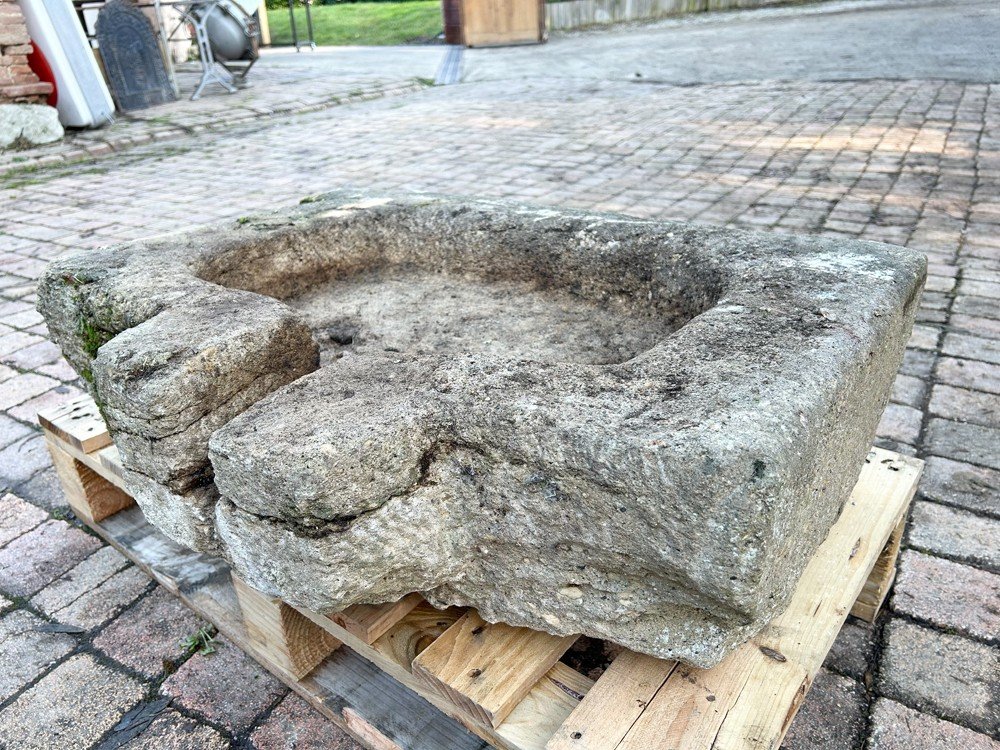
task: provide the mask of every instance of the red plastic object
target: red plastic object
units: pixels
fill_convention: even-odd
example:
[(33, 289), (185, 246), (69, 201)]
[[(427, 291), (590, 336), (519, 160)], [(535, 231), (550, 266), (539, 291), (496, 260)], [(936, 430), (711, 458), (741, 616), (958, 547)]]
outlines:
[(45, 56), (37, 44), (32, 43), (33, 50), (27, 57), (28, 65), (41, 81), (50, 83), (52, 86), (52, 91), (45, 102), (50, 106), (55, 107), (58, 99), (58, 90), (54, 74)]

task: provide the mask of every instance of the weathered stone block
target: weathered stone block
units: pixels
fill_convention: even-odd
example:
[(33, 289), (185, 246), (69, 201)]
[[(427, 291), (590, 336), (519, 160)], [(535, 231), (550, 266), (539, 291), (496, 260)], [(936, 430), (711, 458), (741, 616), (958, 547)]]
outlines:
[(603, 215), (416, 195), (393, 199), (340, 193), (304, 203), (299, 209), (188, 234), (74, 255), (51, 266), (39, 286), (40, 310), (69, 361), (88, 379), (123, 456), (131, 489), (153, 523), (184, 544), (223, 553), (248, 584), (323, 612), (420, 591), (433, 602), (474, 605), (487, 618), (559, 633), (586, 633), (653, 654), (709, 666), (784, 607), (805, 564), (836, 518), (859, 473), (909, 337), (925, 271), (923, 256), (875, 243), (761, 234)]

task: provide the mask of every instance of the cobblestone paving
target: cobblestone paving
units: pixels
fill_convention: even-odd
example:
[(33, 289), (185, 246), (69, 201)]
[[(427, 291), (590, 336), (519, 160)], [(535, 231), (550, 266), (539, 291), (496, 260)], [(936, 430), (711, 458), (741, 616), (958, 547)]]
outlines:
[(67, 511), (33, 419), (37, 409), (74, 397), (79, 387), (33, 309), (34, 281), (47, 261), (70, 248), (91, 247), (243, 216), (331, 188), (360, 187), (466, 193), (784, 232), (805, 232), (899, 243), (928, 254), (931, 272), (915, 331), (879, 431), (881, 444), (927, 460), (890, 603), (874, 627), (849, 619), (789, 734), (785, 747), (801, 749), (1000, 748), (1000, 306), (1000, 86), (928, 79), (690, 85), (684, 86), (533, 79), (463, 84), (329, 110), (138, 149), (85, 164), (7, 176), (0, 188), (0, 482), (11, 491), (0, 502), (0, 699), (0, 747), (96, 748), (352, 747), (352, 742), (225, 642), (213, 656), (192, 655), (179, 644), (204, 623), (80, 526)]

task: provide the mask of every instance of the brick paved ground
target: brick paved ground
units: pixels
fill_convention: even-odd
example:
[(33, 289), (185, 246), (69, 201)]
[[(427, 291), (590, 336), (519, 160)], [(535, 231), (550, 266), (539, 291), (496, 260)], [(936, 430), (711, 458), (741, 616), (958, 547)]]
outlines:
[(1000, 748), (1000, 400), (1000, 86), (959, 80), (796, 81), (672, 86), (535, 78), (516, 82), (490, 81), (423, 91), (129, 151), (87, 164), (8, 176), (0, 185), (0, 480), (11, 492), (0, 501), (0, 708), (0, 747), (88, 748), (351, 747), (350, 742), (231, 646), (222, 644), (214, 656), (190, 655), (179, 642), (204, 624), (74, 521), (66, 509), (33, 419), (37, 409), (73, 397), (79, 387), (33, 310), (33, 285), (45, 262), (70, 248), (92, 247), (240, 216), (331, 188), (357, 186), (479, 194), (787, 232), (806, 232), (900, 243), (926, 253), (932, 264), (918, 322), (880, 430), (882, 444), (927, 459), (890, 605), (874, 627), (849, 620), (791, 731), (786, 748)]

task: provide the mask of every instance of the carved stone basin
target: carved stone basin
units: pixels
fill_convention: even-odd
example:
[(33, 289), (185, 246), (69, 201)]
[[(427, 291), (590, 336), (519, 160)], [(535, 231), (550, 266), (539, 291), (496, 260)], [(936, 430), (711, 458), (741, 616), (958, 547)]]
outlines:
[(783, 609), (806, 562), (824, 538), (857, 478), (908, 338), (925, 272), (924, 257), (896, 247), (862, 242), (763, 234), (470, 200), (333, 194), (288, 211), (185, 234), (73, 255), (52, 265), (39, 288), (39, 308), (70, 361), (91, 385), (122, 455), (129, 486), (152, 523), (189, 547), (223, 554), (248, 584), (324, 613), (422, 592), (432, 603), (474, 605), (485, 618), (557, 633), (586, 633), (655, 655), (711, 666)]

